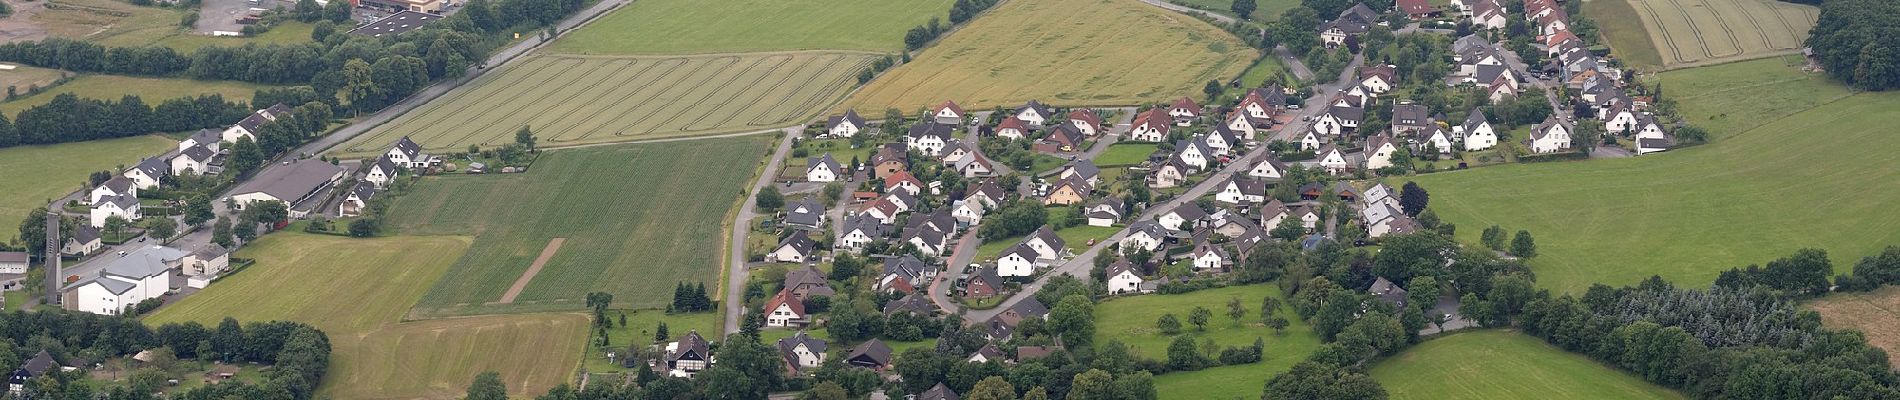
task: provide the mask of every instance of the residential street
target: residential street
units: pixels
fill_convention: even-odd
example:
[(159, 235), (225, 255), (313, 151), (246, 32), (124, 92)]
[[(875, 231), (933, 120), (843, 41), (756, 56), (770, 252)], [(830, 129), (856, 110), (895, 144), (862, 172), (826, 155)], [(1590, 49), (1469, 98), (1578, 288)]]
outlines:
[(1295, 77), (1303, 81), (1314, 79), (1315, 75), (1309, 68), (1288, 49), (1283, 45), (1273, 48), (1274, 55), (1280, 58), (1284, 65), (1286, 65), (1290, 71), (1294, 73)]
[(794, 141), (804, 129), (803, 125), (783, 129), (784, 137), (772, 156), (766, 163), (759, 178), (747, 192), (741, 202), (741, 206), (731, 226), (732, 231), (729, 240), (729, 261), (727, 265), (726, 284), (722, 304), (725, 311), (724, 325), (726, 334), (737, 332), (740, 327), (740, 320), (744, 312), (743, 297), (745, 286), (749, 279), (749, 271), (747, 267), (746, 244), (751, 222), (758, 215), (751, 197), (767, 185), (772, 184), (793, 146)]

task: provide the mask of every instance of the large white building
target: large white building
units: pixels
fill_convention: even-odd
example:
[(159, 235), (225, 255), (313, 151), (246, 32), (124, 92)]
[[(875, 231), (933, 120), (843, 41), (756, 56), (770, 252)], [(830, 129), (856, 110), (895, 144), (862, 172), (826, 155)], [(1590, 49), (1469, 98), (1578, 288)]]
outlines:
[(152, 246), (135, 250), (123, 255), (107, 255), (96, 261), (108, 263), (96, 275), (84, 278), (63, 289), (65, 306), (69, 309), (106, 315), (115, 315), (123, 312), (126, 308), (148, 299), (158, 298), (172, 289), (170, 279), (172, 269), (196, 263), (192, 254), (174, 248), (159, 246)]

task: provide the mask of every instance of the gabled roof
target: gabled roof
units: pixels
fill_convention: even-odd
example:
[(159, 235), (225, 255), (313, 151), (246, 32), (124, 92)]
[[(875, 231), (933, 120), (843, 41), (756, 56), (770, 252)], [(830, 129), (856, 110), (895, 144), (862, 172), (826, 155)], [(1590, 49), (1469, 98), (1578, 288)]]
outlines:
[(1014, 314), (1022, 318), (1042, 318), (1048, 315), (1050, 311), (1048, 307), (1034, 297), (1030, 296), (1024, 298), (1008, 309), (1006, 314)]
[(1065, 171), (1072, 170), (1078, 175), (1085, 179), (1093, 178), (1099, 176), (1100, 171), (1098, 167), (1089, 160), (1083, 159), (1069, 162), (1065, 166)]
[(1427, 124), (1429, 120), (1429, 109), (1425, 106), (1421, 104), (1399, 104), (1392, 107), (1392, 123), (1397, 124), (1414, 125), (1414, 126)]
[(392, 145), (392, 149), (397, 151), (409, 157), (413, 160), (416, 156), (420, 154), (420, 146), (409, 138), (408, 136), (404, 136)]
[(1437, 10), (1427, 0), (1397, 0), (1395, 6), (1409, 15), (1420, 15), (1429, 14)]
[[(1113, 277), (1119, 275), (1124, 272), (1131, 272), (1133, 269), (1133, 264), (1128, 261), (1124, 258), (1114, 261), (1105, 268), (1105, 277)], [(1141, 274), (1137, 273), (1135, 275), (1139, 276)]]
[(206, 259), (213, 258), (229, 254), (230, 251), (226, 249), (222, 246), (215, 243), (207, 243), (191, 253), (193, 256), (200, 259)]
[(1501, 65), (1482, 64), (1477, 66), (1473, 78), (1480, 84), (1487, 84), (1499, 81), (1501, 79), (1515, 79), (1510, 77), (1508, 67)]
[(122, 210), (128, 210), (140, 203), (136, 197), (128, 194), (116, 194), (99, 198), (99, 202), (103, 204), (111, 204)]
[(351, 189), (350, 196), (366, 203), (375, 197), (379, 192), (374, 184), (367, 182), (359, 182)]
[(1383, 146), (1390, 145), (1396, 147), (1392, 137), (1386, 134), (1379, 134), (1368, 137), (1365, 143), (1365, 150), (1369, 152), (1375, 151)]
[(1131, 236), (1136, 233), (1141, 233), (1155, 239), (1161, 239), (1167, 237), (1167, 233), (1164, 227), (1152, 221), (1141, 221), (1130, 224), (1129, 228)]
[(374, 162), (373, 167), (379, 170), (384, 171), (392, 175), (397, 171), (397, 167), (393, 161), (386, 155), (378, 157)]
[[(1276, 198), (1270, 198), (1267, 202), (1260, 207), (1260, 213), (1263, 221), (1292, 212), (1287, 208), (1283, 202)], [(1270, 229), (1273, 227), (1266, 227)]]
[(824, 208), (818, 201), (808, 198), (793, 200), (784, 207), (786, 214), (785, 221), (790, 224), (810, 226), (815, 226), (820, 223), (826, 212)]
[(1333, 105), (1328, 109), (1327, 114), (1343, 120), (1355, 121), (1359, 121), (1363, 120), (1365, 109), (1360, 107)]
[(1035, 100), (1030, 100), (1024, 105), (1015, 109), (1013, 114), (1020, 114), (1025, 110), (1035, 110), (1037, 114), (1045, 118), (1052, 118), (1054, 112), (1052, 108)]
[(1202, 106), (1190, 98), (1184, 96), (1175, 101), (1170, 108), (1173, 109), (1184, 109), (1196, 116), (1200, 115), (1203, 111)]
[(808, 166), (806, 171), (810, 172), (815, 170), (822, 165), (835, 174), (840, 174), (844, 172), (843, 166), (828, 152), (816, 158), (808, 158)]
[[(827, 344), (824, 340), (810, 337), (806, 332), (801, 330), (791, 337), (778, 339), (776, 345), (781, 353), (781, 357), (787, 360), (796, 360), (797, 356), (795, 352), (798, 346), (803, 345), (810, 352), (814, 354), (824, 354), (826, 350)], [(797, 369), (802, 367), (795, 362), (791, 362), (792, 368)]]
[(765, 313), (769, 314), (779, 309), (783, 306), (789, 308), (794, 315), (801, 318), (806, 315), (805, 308), (801, 301), (791, 295), (791, 288), (784, 288), (766, 303), (763, 309)]
[(867, 361), (872, 362), (879, 366), (888, 365), (891, 360), (892, 349), (877, 339), (873, 338), (853, 348), (851, 352), (847, 355), (847, 360), (854, 361)]
[[(888, 176), (883, 180), (887, 191), (900, 186), (904, 183), (909, 183), (919, 189), (924, 189), (924, 183), (906, 170), (900, 170)], [(905, 205), (913, 205), (906, 201)]]
[(1250, 178), (1240, 174), (1236, 174), (1229, 180), (1228, 185), (1236, 188), (1244, 195), (1264, 195), (1266, 191), (1266, 185), (1264, 181)]
[(947, 143), (950, 140), (955, 127), (952, 125), (939, 123), (933, 120), (927, 120), (922, 122), (914, 124), (908, 129), (908, 137), (915, 139), (921, 139), (925, 137), (932, 136), (938, 137)]
[(1470, 113), (1462, 126), (1465, 134), (1469, 134), (1482, 125), (1488, 125), (1488, 120), (1481, 108), (1474, 108)]
[(882, 237), (887, 233), (886, 226), (882, 222), (875, 218), (867, 215), (857, 214), (845, 218), (842, 233), (847, 234), (854, 231), (863, 231), (865, 235), (874, 238)]
[(1000, 203), (1005, 198), (1005, 193), (999, 185), (993, 180), (986, 180), (974, 188), (966, 198), (973, 196), (980, 193), (987, 197)]
[(221, 131), (207, 128), (198, 130), (189, 136), (187, 140), (191, 141), (199, 145), (209, 145), (219, 143), (222, 139)]
[(75, 232), (72, 238), (79, 243), (89, 243), (101, 239), (101, 230), (88, 224), (81, 224)]
[(1553, 115), (1537, 125), (1531, 130), (1530, 135), (1531, 140), (1540, 140), (1548, 135), (1551, 127), (1560, 127), (1564, 128), (1565, 132), (1569, 132), (1571, 129), (1570, 125), (1560, 120)]
[(916, 257), (908, 255), (900, 257), (885, 258), (883, 265), (883, 275), (898, 275), (911, 280), (914, 280), (923, 275), (925, 270), (930, 267)]
[(797, 230), (779, 243), (775, 250), (790, 247), (796, 252), (804, 256), (812, 255), (815, 248), (815, 242), (802, 230)]
[(898, 299), (888, 302), (884, 305), (883, 312), (886, 316), (893, 315), (902, 312), (929, 316), (941, 311), (932, 300), (931, 300), (921, 291), (917, 291)]
[(1007, 356), (993, 344), (985, 344), (984, 346), (971, 354), (968, 358), (973, 359), (977, 356), (982, 356), (985, 360), (994, 361), (1004, 360)]
[(1067, 116), (1071, 121), (1078, 120), (1083, 121), (1095, 127), (1099, 130), (1102, 124), (1100, 117), (1091, 109), (1085, 108), (1077, 108), (1071, 110)]
[[(106, 266), (101, 270), (101, 275), (110, 275), (138, 279), (164, 274), (171, 266), (166, 263), (178, 261), (188, 254), (184, 251), (173, 248), (154, 245), (133, 250), (129, 253), (110, 260)], [(106, 257), (115, 257), (108, 254)]]
[(694, 330), (688, 332), (688, 334), (677, 341), (678, 345), (674, 352), (667, 354), (666, 358), (668, 362), (680, 360), (685, 354), (694, 354), (700, 359), (707, 359), (710, 355), (710, 347), (708, 342)]
[(158, 157), (150, 157), (143, 160), (130, 170), (138, 170), (149, 177), (155, 178), (166, 175), (170, 172), (170, 167), (166, 160), (161, 159)]
[(1165, 109), (1157, 108), (1136, 115), (1135, 119), (1132, 121), (1131, 126), (1140, 126), (1146, 124), (1164, 136), (1168, 133), (1172, 122), (1171, 118)]
[(1031, 130), (1028, 125), (1028, 124), (1013, 115), (1011, 115), (1000, 122), (996, 127), (996, 131), (1009, 130), (1015, 130), (1021, 133), (1028, 134)]
[(824, 296), (828, 296), (836, 292), (829, 287), (825, 274), (810, 266), (805, 266), (801, 268), (787, 272), (783, 285), (786, 289), (796, 289), (805, 286), (811, 286), (813, 291), (812, 295)]
[(180, 153), (179, 157), (185, 157), (190, 160), (201, 163), (209, 161), (216, 153), (212, 151), (204, 144), (198, 144), (186, 149)]
[(1385, 64), (1387, 65), (1378, 65), (1363, 67), (1359, 70), (1359, 76), (1361, 80), (1367, 79), (1373, 77), (1378, 77), (1388, 83), (1393, 83), (1396, 79), (1396, 65)]
[(1378, 18), (1378, 13), (1367, 6), (1363, 3), (1355, 3), (1354, 6), (1342, 11), (1340, 18), (1353, 17), (1367, 22), (1374, 21)]
[(132, 188), (134, 184), (132, 180), (121, 175), (116, 175), (99, 185), (105, 187), (113, 193), (118, 194), (124, 194), (129, 192)]
[(251, 179), (241, 184), (230, 192), (234, 195), (250, 193), (263, 193), (287, 202), (294, 201), (316, 189), (344, 171), (342, 167), (315, 159), (291, 161), (288, 165), (281, 164), (266, 168)]
[(1395, 306), (1402, 307), (1406, 304), (1407, 299), (1406, 295), (1407, 291), (1393, 283), (1383, 277), (1377, 277), (1371, 287), (1368, 288), (1367, 293), (1372, 295), (1380, 300), (1391, 303)]
[(964, 110), (953, 101), (947, 100), (932, 109), (939, 111), (947, 108), (956, 114), (960, 116), (964, 115)]
[(1070, 145), (1079, 145), (1084, 139), (1085, 135), (1071, 124), (1055, 124), (1049, 131), (1045, 138), (1048, 141)]
[(1191, 202), (1185, 202), (1170, 211), (1171, 214), (1174, 214), (1183, 219), (1189, 221), (1193, 221), (1201, 219), (1207, 216), (1206, 212), (1197, 205)]
[(826, 127), (829, 129), (835, 128), (844, 122), (849, 122), (852, 126), (861, 128), (865, 126), (865, 120), (854, 111), (848, 109), (844, 114), (832, 116), (828, 119)]
[(1059, 251), (1065, 247), (1065, 243), (1063, 239), (1054, 233), (1050, 225), (1044, 225), (1036, 231), (1025, 238), (1025, 243), (1032, 239), (1039, 239), (1053, 248)]
[(916, 400), (959, 400), (960, 398), (958, 394), (940, 382), (916, 397)]
[(30, 257), (29, 254), (22, 252), (0, 252), (0, 263), (27, 263)]
[(893, 161), (907, 164), (909, 155), (906, 144), (901, 142), (883, 144), (878, 148), (871, 161), (874, 164), (881, 164), (887, 161)]
[(1038, 257), (1038, 253), (1026, 243), (1020, 243), (1010, 248), (1002, 253), (998, 259), (1012, 255), (1017, 255), (1026, 260), (1035, 261)]
[(61, 364), (46, 350), (41, 350), (32, 358), (26, 361), (21, 367), (29, 376), (34, 377), (41, 376), (50, 371), (60, 368)]

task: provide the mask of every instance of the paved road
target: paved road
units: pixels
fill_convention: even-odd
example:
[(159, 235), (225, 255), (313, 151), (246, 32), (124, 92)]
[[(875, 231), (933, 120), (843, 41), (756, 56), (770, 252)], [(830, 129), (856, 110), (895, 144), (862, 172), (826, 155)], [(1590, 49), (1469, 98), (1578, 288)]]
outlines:
[(1295, 77), (1303, 81), (1314, 79), (1315, 75), (1307, 66), (1288, 49), (1283, 44), (1273, 49), (1274, 55), (1281, 58), (1282, 63), (1285, 65), (1294, 73)]
[(742, 200), (741, 208), (735, 217), (730, 238), (729, 263), (723, 304), (726, 311), (724, 326), (727, 334), (738, 332), (740, 328), (740, 319), (744, 313), (743, 295), (748, 278), (746, 250), (747, 236), (751, 222), (757, 215), (751, 196), (773, 182), (784, 161), (790, 152), (795, 140), (804, 129), (803, 125), (784, 129), (785, 136), (753, 185)]
[(973, 262), (977, 248), (981, 246), (983, 241), (977, 234), (980, 226), (971, 226), (958, 242), (945, 269), (931, 284), (928, 288), (928, 293), (932, 301), (946, 313), (955, 314), (962, 308), (961, 304), (956, 302), (949, 297), (949, 291), (954, 284), (954, 279), (964, 273), (967, 266)]

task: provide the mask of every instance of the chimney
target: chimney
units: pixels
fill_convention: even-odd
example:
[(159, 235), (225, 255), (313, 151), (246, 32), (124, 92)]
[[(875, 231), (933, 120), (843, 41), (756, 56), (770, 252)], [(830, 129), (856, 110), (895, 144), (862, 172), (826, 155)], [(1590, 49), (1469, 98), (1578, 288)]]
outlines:
[(61, 245), (60, 234), (60, 217), (57, 211), (49, 211), (45, 220), (46, 227), (45, 232), (46, 241), (44, 253), (43, 265), (45, 269), (45, 286), (43, 304), (49, 306), (59, 304), (61, 296), (60, 292), (61, 262), (59, 255)]

